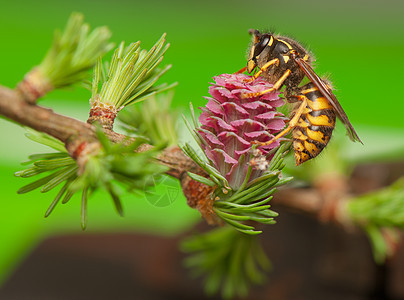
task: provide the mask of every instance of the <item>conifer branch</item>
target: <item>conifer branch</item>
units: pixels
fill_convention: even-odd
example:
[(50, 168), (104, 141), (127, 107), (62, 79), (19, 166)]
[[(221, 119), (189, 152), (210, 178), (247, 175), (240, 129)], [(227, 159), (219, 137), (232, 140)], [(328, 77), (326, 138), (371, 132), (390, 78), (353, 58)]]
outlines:
[(52, 45), (41, 63), (32, 69), (18, 85), (17, 90), (22, 94), (24, 99), (30, 103), (34, 103), (48, 92), (54, 89), (71, 85), (80, 82), (87, 78), (88, 72), (94, 65), (98, 58), (113, 48), (113, 43), (108, 42), (112, 34), (107, 27), (101, 27), (94, 29), (91, 33), (88, 24), (83, 23), (84, 17), (81, 13), (72, 13), (63, 32), (56, 31)]

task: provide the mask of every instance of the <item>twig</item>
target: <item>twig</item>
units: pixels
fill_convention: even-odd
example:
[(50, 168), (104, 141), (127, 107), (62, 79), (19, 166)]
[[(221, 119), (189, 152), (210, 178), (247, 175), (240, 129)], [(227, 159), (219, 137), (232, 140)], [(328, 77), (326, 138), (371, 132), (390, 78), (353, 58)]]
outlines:
[[(97, 142), (95, 131), (95, 126), (54, 112), (50, 109), (26, 102), (20, 94), (14, 90), (0, 86), (0, 115), (20, 124), (48, 134), (64, 142), (70, 155), (77, 159), (84, 143), (86, 145)], [(291, 208), (299, 212), (311, 215), (323, 221), (334, 222), (341, 224), (350, 224), (345, 216), (345, 201), (340, 200), (348, 198), (347, 189), (335, 183), (335, 179), (327, 182), (334, 182), (334, 188), (326, 188), (317, 183), (317, 189), (285, 189), (278, 192), (272, 201), (273, 206), (283, 206)], [(191, 207), (195, 207), (204, 203), (205, 192), (201, 193), (201, 184), (188, 176), (187, 171), (203, 175), (204, 171), (197, 165), (176, 146), (165, 149), (156, 159), (162, 164), (169, 167), (167, 174), (180, 180), (185, 195)], [(114, 142), (134, 141), (134, 139), (110, 130), (104, 130), (107, 137)], [(153, 146), (144, 143), (137, 151), (149, 151)], [(343, 179), (339, 178), (338, 182), (343, 185)]]
[[(24, 126), (30, 127), (38, 131), (46, 133), (56, 138), (64, 143), (70, 155), (77, 160), (81, 153), (85, 153), (85, 148), (92, 144), (97, 142), (95, 130), (95, 126), (54, 112), (50, 109), (26, 102), (20, 93), (6, 87), (0, 86), (0, 114), (12, 121)], [(203, 171), (190, 158), (183, 154), (182, 150), (178, 147), (172, 147), (164, 150), (157, 158), (160, 163), (169, 167), (167, 174), (178, 179), (183, 183), (188, 182), (193, 182), (185, 172), (190, 171), (196, 173), (203, 174)], [(117, 133), (111, 130), (105, 129), (104, 131), (107, 137), (113, 142), (134, 142), (133, 138)], [(149, 150), (154, 146), (144, 144), (136, 150), (141, 152)], [(187, 198), (191, 197), (192, 191), (186, 194)]]

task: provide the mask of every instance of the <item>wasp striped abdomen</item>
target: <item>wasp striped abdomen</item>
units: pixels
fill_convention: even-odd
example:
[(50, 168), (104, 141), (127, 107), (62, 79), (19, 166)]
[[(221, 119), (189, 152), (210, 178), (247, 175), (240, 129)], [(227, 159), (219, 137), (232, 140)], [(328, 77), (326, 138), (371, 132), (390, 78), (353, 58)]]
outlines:
[(299, 120), (297, 125), (293, 130), (293, 146), (295, 154), (296, 165), (298, 165), (317, 156), (325, 147), (328, 143), (335, 127), (336, 115), (335, 111), (329, 102), (313, 83), (309, 83), (302, 87), (299, 97), (306, 97), (307, 104)]

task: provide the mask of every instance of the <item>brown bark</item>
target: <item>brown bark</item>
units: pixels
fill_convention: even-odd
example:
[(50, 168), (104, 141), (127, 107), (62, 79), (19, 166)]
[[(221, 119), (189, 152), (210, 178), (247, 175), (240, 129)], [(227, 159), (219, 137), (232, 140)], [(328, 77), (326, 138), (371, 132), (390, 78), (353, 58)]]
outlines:
[(90, 125), (72, 118), (57, 114), (50, 109), (27, 103), (16, 91), (4, 87), (0, 87), (0, 114), (11, 120), (16, 122), (22, 125), (30, 127), (38, 131), (46, 133), (58, 139), (66, 144), (71, 137), (80, 136), (90, 140), (95, 138), (94, 127)]

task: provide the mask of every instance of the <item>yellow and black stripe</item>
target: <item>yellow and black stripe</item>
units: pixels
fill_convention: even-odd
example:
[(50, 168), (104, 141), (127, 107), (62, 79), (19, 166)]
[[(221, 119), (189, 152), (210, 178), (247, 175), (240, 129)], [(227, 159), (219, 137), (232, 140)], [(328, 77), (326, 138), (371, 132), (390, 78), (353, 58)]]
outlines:
[(293, 145), (295, 154), (296, 164), (298, 165), (317, 156), (325, 147), (328, 143), (335, 127), (336, 115), (335, 111), (328, 101), (313, 83), (309, 83), (301, 88), (300, 96), (306, 97), (307, 105), (300, 118), (296, 126), (293, 130)]

